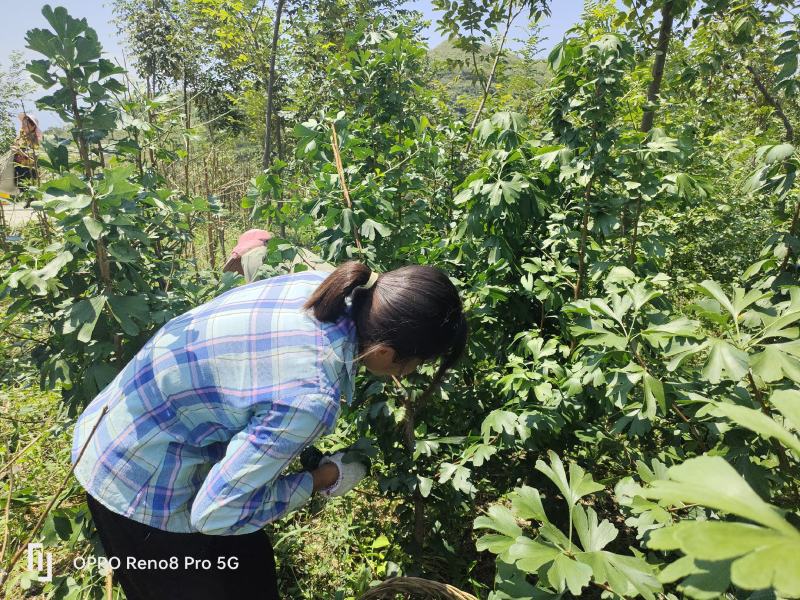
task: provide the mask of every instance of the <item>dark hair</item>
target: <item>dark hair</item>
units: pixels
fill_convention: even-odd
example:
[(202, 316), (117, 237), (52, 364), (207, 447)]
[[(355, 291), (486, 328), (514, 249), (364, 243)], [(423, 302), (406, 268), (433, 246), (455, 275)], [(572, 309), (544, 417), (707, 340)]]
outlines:
[(346, 297), (351, 296), (351, 314), (356, 326), (359, 343), (362, 349), (381, 342), (395, 350), (398, 359), (419, 358), (425, 360), (442, 358), (433, 385), (437, 385), (445, 374), (457, 361), (465, 349), (468, 330), (458, 291), (443, 270), (430, 266), (412, 265), (379, 274), (377, 281), (369, 290), (359, 287), (367, 283), (372, 273), (370, 267), (355, 261), (350, 261), (339, 266), (324, 280), (305, 304), (321, 322), (335, 322), (346, 312)]

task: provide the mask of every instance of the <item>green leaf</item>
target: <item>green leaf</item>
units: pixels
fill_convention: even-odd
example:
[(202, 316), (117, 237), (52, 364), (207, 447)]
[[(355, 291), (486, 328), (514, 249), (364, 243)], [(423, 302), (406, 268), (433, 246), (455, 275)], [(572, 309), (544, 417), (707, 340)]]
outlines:
[(685, 521), (653, 532), (648, 545), (653, 549), (668, 550), (679, 549), (694, 560), (720, 561), (726, 559), (734, 559), (731, 566), (731, 579), (734, 584), (745, 589), (758, 589), (773, 588), (781, 595), (796, 597), (800, 594), (800, 531), (793, 528), (783, 531), (741, 523), (706, 521)]
[(113, 243), (109, 244), (108, 249), (110, 254), (116, 261), (124, 263), (135, 263), (136, 261), (141, 259), (141, 255), (126, 241), (118, 241)]
[(35, 274), (43, 280), (48, 280), (54, 278), (60, 271), (62, 267), (72, 261), (73, 256), (69, 251), (64, 251), (59, 253), (59, 254), (43, 267), (35, 271)]
[(800, 320), (800, 310), (790, 310), (777, 317), (771, 318), (767, 316), (765, 319), (766, 326), (759, 336), (762, 339), (773, 337), (779, 337), (792, 338), (797, 337), (797, 328), (787, 330), (786, 327)]
[(621, 597), (632, 597), (639, 595), (648, 600), (656, 598), (656, 594), (662, 591), (662, 587), (653, 573), (653, 567), (642, 558), (617, 554), (606, 551), (598, 551), (594, 552), (584, 552), (576, 554), (576, 560), (591, 567), (593, 574), (593, 580), (598, 583), (605, 583)]
[(791, 157), (795, 150), (794, 146), (788, 142), (780, 144), (759, 148), (759, 152), (763, 157), (763, 162), (767, 164), (771, 164), (776, 162), (785, 160), (790, 157)]
[(655, 549), (666, 550), (680, 549), (688, 555), (696, 559), (716, 561), (738, 557), (774, 542), (776, 531), (751, 524), (714, 521), (683, 521), (677, 524), (652, 532), (650, 547)]
[(547, 572), (547, 576), (550, 583), (560, 592), (562, 593), (567, 587), (572, 595), (580, 597), (582, 589), (590, 582), (592, 575), (592, 568), (588, 565), (577, 561), (563, 554), (559, 554), (554, 560), (552, 565)]
[(698, 285), (698, 289), (714, 299), (729, 312), (734, 320), (736, 319), (736, 312), (733, 305), (719, 285), (719, 284), (712, 280), (706, 280), (699, 284)]
[(342, 221), (342, 230), (348, 234), (353, 230), (353, 211), (349, 208), (344, 208), (341, 213)]
[(586, 510), (581, 506), (576, 506), (573, 511), (573, 522), (575, 530), (579, 537), (583, 550), (589, 552), (602, 550), (605, 546), (616, 538), (618, 534), (617, 530), (610, 522), (605, 519), (598, 523), (597, 515), (591, 507)]
[(480, 537), (476, 542), (476, 548), (479, 552), (487, 550), (492, 553), (500, 556), (504, 560), (511, 560), (509, 552), (515, 542), (515, 538), (510, 537), (500, 534), (487, 534)]
[(107, 299), (106, 295), (101, 295), (88, 299), (84, 299), (72, 305), (69, 310), (65, 312), (66, 318), (61, 331), (66, 335), (78, 330), (77, 340), (83, 342), (89, 342), (96, 324)]
[(518, 422), (518, 416), (513, 412), (497, 409), (490, 412), (481, 425), (481, 433), (484, 438), (484, 443), (488, 444), (492, 430), (499, 433), (504, 432), (510, 435), (515, 433)]
[(516, 522), (514, 514), (506, 507), (499, 505), (491, 505), (487, 511), (487, 515), (477, 517), (474, 521), (473, 525), (474, 529), (490, 529), (499, 532), (514, 539), (522, 534), (522, 529)]
[(606, 283), (633, 283), (636, 279), (635, 273), (625, 266), (615, 266), (610, 270), (608, 275), (606, 278)]
[(710, 351), (707, 361), (702, 371), (703, 376), (710, 382), (715, 384), (725, 379), (739, 381), (747, 374), (749, 358), (747, 353), (733, 346), (724, 340), (713, 338), (709, 340)]
[(763, 351), (750, 357), (750, 365), (754, 374), (761, 378), (764, 382), (769, 383), (779, 381), (784, 378), (790, 379), (800, 384), (800, 360), (783, 351), (784, 344), (773, 344), (764, 347)]
[[(489, 595), (489, 600), (545, 600), (543, 593), (535, 588), (527, 582), (525, 573), (508, 562), (498, 561), (495, 579), (495, 591)], [(548, 600), (556, 600), (556, 598), (547, 596)]]
[(793, 533), (794, 529), (785, 519), (781, 510), (763, 501), (725, 459), (718, 456), (700, 456), (686, 461), (669, 469), (669, 480), (657, 480), (640, 492), (643, 497), (660, 500), (672, 505), (689, 504), (698, 504), (735, 515), (789, 534)]
[(665, 324), (657, 325), (650, 325), (641, 333), (649, 338), (667, 339), (675, 336), (690, 337), (696, 338), (701, 336), (698, 331), (699, 323), (686, 317), (680, 317)]
[(471, 456), (470, 459), (476, 467), (480, 467), (497, 452), (497, 447), (489, 444), (478, 444), (475, 448), (474, 452)]
[(661, 409), (662, 414), (666, 414), (666, 403), (663, 386), (662, 382), (649, 374), (645, 371), (643, 379), (644, 394), (646, 410), (645, 415), (650, 419), (654, 418), (657, 413), (657, 407)]
[(121, 325), (125, 333), (132, 336), (138, 335), (141, 331), (132, 318), (134, 318), (143, 323), (148, 323), (150, 311), (147, 296), (145, 295), (129, 296), (117, 296), (111, 295), (108, 300), (113, 315)]
[(552, 561), (562, 553), (559, 549), (523, 536), (518, 536), (508, 552), (509, 557), (516, 565), (520, 570), (534, 574), (544, 565)]
[(82, 220), (84, 225), (89, 233), (92, 239), (97, 240), (102, 235), (104, 227), (102, 223), (89, 216), (85, 216)]
[(454, 488), (467, 494), (473, 493), (476, 489), (469, 480), (471, 473), (470, 469), (463, 466), (445, 462), (440, 465), (440, 472), (439, 483), (444, 483), (452, 479), (451, 483)]
[(417, 475), (418, 487), (420, 494), (423, 498), (427, 498), (430, 494), (432, 488), (433, 480), (429, 478)]
[(602, 490), (603, 486), (594, 482), (590, 474), (586, 473), (581, 467), (574, 462), (570, 463), (568, 479), (561, 459), (552, 450), (547, 452), (551, 462), (550, 467), (540, 459), (536, 462), (536, 469), (545, 474), (558, 488), (569, 505), (575, 505), (581, 497)]
[(772, 403), (784, 417), (790, 426), (796, 431), (800, 431), (800, 391), (796, 390), (778, 390), (773, 392), (770, 398), (771, 405)]
[(758, 410), (753, 409), (733, 404), (715, 402), (712, 413), (716, 416), (725, 417), (750, 430), (766, 438), (775, 438), (787, 447), (791, 449), (800, 457), (800, 439), (791, 433), (769, 416)]
[(542, 504), (540, 494), (537, 489), (527, 486), (523, 486), (515, 489), (509, 496), (512, 504), (513, 511), (518, 518), (530, 520), (534, 519), (541, 522), (547, 522), (548, 520)]

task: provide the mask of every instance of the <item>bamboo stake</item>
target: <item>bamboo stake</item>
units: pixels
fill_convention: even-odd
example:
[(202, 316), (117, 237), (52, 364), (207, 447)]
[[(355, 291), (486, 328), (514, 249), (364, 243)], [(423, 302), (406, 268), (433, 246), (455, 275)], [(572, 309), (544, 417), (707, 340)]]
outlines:
[(105, 579), (106, 600), (113, 600), (113, 569), (109, 568), (106, 574)]
[[(335, 124), (331, 124), (332, 140), (332, 148), (339, 178), (343, 191), (344, 198), (349, 209), (353, 207), (348, 188), (346, 184), (342, 162), (338, 146), (338, 138), (336, 133)], [(363, 255), (363, 249), (358, 231), (356, 226), (355, 219), (351, 219), (352, 222), (353, 234), (359, 252)]]

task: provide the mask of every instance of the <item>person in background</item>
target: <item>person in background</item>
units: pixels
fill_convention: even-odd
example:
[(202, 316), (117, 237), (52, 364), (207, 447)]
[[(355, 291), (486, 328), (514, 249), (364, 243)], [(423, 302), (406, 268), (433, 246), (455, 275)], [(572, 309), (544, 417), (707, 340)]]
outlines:
[(263, 527), (306, 503), (314, 493), (339, 497), (354, 488), (368, 471), (356, 452), (345, 450), (323, 458), (317, 465), (290, 473), (290, 464), (319, 437), (334, 432), (342, 401), (352, 406), (358, 364), (374, 375), (404, 377), (424, 362), (439, 362), (429, 389), (434, 389), (466, 349), (467, 325), (458, 291), (444, 272), (432, 266), (410, 265), (379, 274), (360, 262), (343, 263), (330, 273), (309, 270), (260, 280), (233, 289), (167, 322), (81, 414), (75, 427), (71, 457), (75, 476), (87, 492), (87, 502), (107, 557), (121, 561), (115, 573), (128, 600), (274, 600), (279, 597), (273, 549)]
[[(274, 237), (272, 233), (266, 230), (258, 229), (250, 229), (241, 235), (223, 267), (223, 272), (235, 272), (243, 275), (247, 283), (253, 282), (256, 278), (266, 256), (268, 242)], [(334, 271), (334, 267), (312, 252), (304, 248), (297, 247), (295, 257), (284, 264), (292, 271), (297, 264), (302, 263), (307, 269), (328, 272)]]
[[(18, 117), (21, 123), (19, 132), (12, 146), (14, 153), (14, 183), (19, 190), (23, 191), (38, 178), (36, 151), (42, 140), (42, 133), (36, 117), (25, 113), (20, 113)], [(32, 198), (28, 197), (24, 207), (29, 208)]]

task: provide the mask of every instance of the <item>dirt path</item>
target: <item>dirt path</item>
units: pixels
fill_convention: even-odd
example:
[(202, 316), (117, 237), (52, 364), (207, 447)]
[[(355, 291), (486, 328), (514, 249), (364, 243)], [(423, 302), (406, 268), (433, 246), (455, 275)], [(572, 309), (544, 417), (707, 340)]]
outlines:
[(29, 208), (25, 209), (23, 204), (3, 204), (2, 209), (10, 231), (18, 231), (29, 221), (34, 217), (34, 210)]

